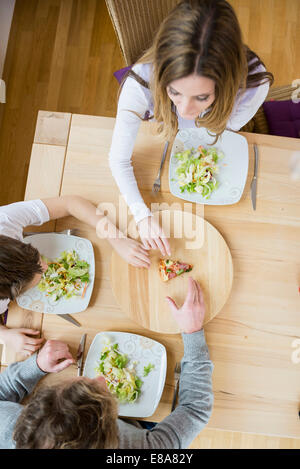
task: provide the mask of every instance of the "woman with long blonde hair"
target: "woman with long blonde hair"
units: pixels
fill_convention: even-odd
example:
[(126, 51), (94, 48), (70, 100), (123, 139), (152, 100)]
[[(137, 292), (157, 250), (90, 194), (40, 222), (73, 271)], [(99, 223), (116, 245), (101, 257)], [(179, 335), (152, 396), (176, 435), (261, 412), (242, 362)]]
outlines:
[(204, 127), (218, 138), (225, 129), (238, 131), (253, 117), (267, 96), (270, 86), (273, 82), (273, 75), (267, 71), (260, 58), (243, 43), (240, 27), (234, 10), (226, 0), (182, 0), (161, 24), (155, 36), (152, 46), (148, 49), (131, 69), (123, 82), (119, 98), (116, 122), (109, 156), (110, 168), (121, 192), (134, 216), (144, 246), (148, 249), (160, 249), (163, 255), (170, 254), (170, 245), (163, 231), (144, 202), (139, 191), (131, 163), (131, 156), (141, 120), (155, 120), (159, 131), (168, 140), (172, 139), (180, 128)]

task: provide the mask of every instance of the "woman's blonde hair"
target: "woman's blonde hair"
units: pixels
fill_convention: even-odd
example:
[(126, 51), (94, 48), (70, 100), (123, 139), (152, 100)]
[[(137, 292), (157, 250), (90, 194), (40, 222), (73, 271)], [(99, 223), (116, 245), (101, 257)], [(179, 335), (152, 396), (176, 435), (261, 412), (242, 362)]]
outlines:
[(17, 449), (112, 449), (118, 447), (118, 428), (117, 424), (118, 408), (117, 401), (108, 390), (103, 389), (96, 383), (83, 378), (54, 386), (39, 388), (25, 406), (18, 419), (13, 434)]
[[(166, 139), (170, 139), (176, 134), (178, 127), (176, 114), (167, 93), (167, 85), (176, 80), (194, 74), (212, 79), (215, 84), (215, 99), (208, 112), (201, 118), (197, 118), (195, 122), (198, 127), (205, 127), (210, 131), (218, 136), (225, 130), (227, 122), (232, 112), (238, 91), (257, 86), (266, 81), (273, 83), (273, 75), (268, 72), (250, 74), (260, 64), (264, 65), (255, 53), (243, 44), (241, 30), (235, 12), (228, 2), (224, 0), (185, 0), (180, 2), (164, 20), (161, 24), (155, 36), (153, 44), (136, 63), (151, 63), (153, 67), (153, 74), (149, 85), (154, 101), (154, 117), (158, 125), (158, 132), (163, 134)], [(136, 79), (145, 86), (139, 79), (135, 73), (128, 72)]]

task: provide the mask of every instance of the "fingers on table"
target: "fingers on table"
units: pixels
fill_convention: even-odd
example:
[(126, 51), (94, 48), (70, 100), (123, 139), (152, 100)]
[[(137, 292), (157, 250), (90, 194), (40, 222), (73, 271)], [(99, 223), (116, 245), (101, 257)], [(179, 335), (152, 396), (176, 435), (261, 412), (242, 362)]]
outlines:
[(25, 351), (29, 351), (27, 352), (33, 353), (40, 349), (41, 345), (42, 345), (41, 343), (35, 344), (29, 343), (25, 343), (23, 348), (24, 348)]
[(71, 359), (66, 359), (60, 362), (56, 365), (53, 368), (53, 372), (57, 372), (61, 371), (65, 369), (75, 362), (73, 358)]
[(198, 303), (199, 303), (203, 304), (204, 300), (203, 299), (203, 293), (200, 284), (195, 280), (191, 277), (189, 277), (188, 282), (188, 291), (186, 299), (187, 302)]
[(198, 297), (199, 301), (203, 306), (204, 302), (204, 298), (202, 289), (199, 283), (200, 282), (195, 281), (196, 286), (198, 293)]
[(170, 257), (171, 254), (171, 249), (170, 244), (168, 238), (164, 237), (166, 236), (161, 236), (161, 239), (164, 246), (164, 248), (166, 252)]
[(142, 240), (144, 245), (146, 249), (152, 249), (156, 250), (157, 249), (161, 251), (162, 256), (170, 255), (171, 253), (170, 246), (167, 238), (163, 237), (154, 237), (156, 238), (151, 238), (145, 239), (145, 238)]
[(166, 299), (167, 303), (168, 301), (169, 306), (174, 313), (176, 313), (178, 310), (178, 308), (175, 301), (170, 297), (167, 296)]
[(161, 253), (164, 257), (166, 254), (163, 242), (162, 242), (161, 238), (155, 238), (154, 240), (155, 244), (155, 248), (159, 250), (160, 250)]
[(20, 332), (25, 334), (28, 335), (39, 335), (41, 332), (38, 330), (26, 328), (20, 328), (19, 330)]
[(139, 259), (143, 261), (149, 266), (150, 266), (150, 261), (149, 257), (148, 252), (144, 251), (146, 250), (140, 250), (137, 252), (136, 257)]
[(68, 349), (61, 349), (53, 351), (52, 350), (51, 357), (54, 362), (55, 361), (61, 360), (64, 359), (68, 359), (73, 360), (73, 358), (71, 354)]

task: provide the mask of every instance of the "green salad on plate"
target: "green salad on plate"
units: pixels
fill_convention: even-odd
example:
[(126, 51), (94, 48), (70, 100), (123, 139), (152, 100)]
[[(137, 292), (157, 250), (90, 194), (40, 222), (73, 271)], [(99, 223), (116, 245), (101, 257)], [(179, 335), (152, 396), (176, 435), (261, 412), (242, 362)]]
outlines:
[(218, 161), (225, 156), (222, 152), (213, 147), (206, 149), (200, 145), (197, 149), (193, 148), (181, 152), (177, 152), (174, 156), (178, 162), (175, 172), (177, 177), (176, 181), (178, 182), (181, 192), (198, 193), (207, 199), (211, 196), (212, 192), (218, 188), (219, 183), (215, 177), (219, 171)]
[(53, 296), (57, 302), (62, 297), (68, 299), (74, 297), (84, 297), (89, 281), (89, 264), (84, 260), (80, 260), (78, 253), (74, 250), (69, 251), (63, 251), (57, 259), (51, 260), (43, 257), (48, 265), (48, 269), (44, 272), (38, 285), (39, 290), (46, 293), (47, 296)]
[(135, 402), (141, 393), (142, 381), (136, 374), (134, 363), (128, 367), (129, 360), (126, 354), (121, 354), (118, 348), (118, 343), (112, 344), (107, 343), (102, 350), (99, 361), (99, 364), (95, 370), (98, 375), (104, 376), (108, 389), (123, 403), (131, 403)]

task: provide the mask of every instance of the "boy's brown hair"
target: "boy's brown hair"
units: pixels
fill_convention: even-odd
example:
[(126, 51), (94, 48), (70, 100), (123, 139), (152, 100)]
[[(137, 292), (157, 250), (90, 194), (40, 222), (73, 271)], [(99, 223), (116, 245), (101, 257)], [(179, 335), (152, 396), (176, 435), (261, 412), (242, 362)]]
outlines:
[(102, 388), (96, 383), (83, 378), (79, 378), (58, 385), (54, 385), (37, 389), (21, 413), (16, 424), (13, 437), (16, 443), (16, 449), (112, 449), (118, 447), (118, 427), (117, 423), (118, 411), (117, 399), (107, 390)]
[(37, 273), (43, 273), (43, 272), (40, 262), (40, 254), (38, 250), (31, 245), (4, 235), (0, 235), (0, 300), (8, 299), (13, 300), (26, 289)]

